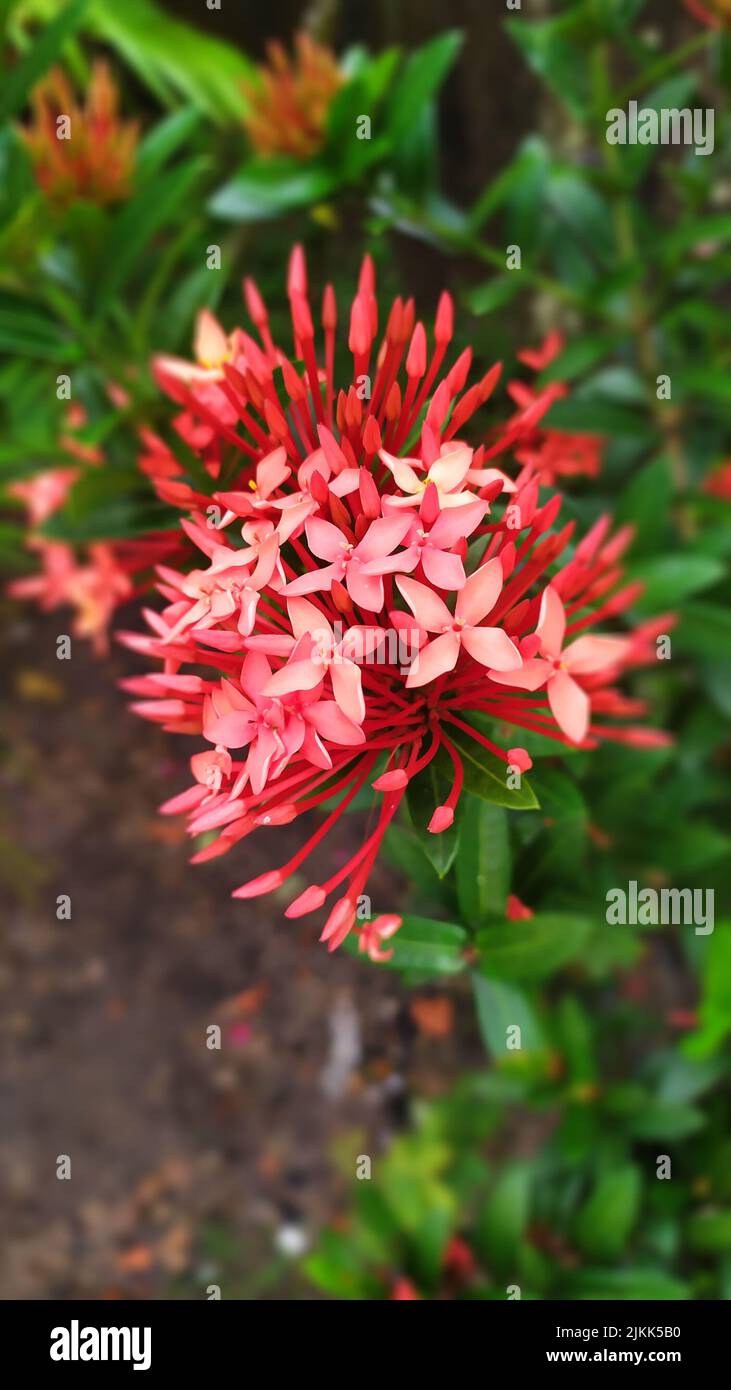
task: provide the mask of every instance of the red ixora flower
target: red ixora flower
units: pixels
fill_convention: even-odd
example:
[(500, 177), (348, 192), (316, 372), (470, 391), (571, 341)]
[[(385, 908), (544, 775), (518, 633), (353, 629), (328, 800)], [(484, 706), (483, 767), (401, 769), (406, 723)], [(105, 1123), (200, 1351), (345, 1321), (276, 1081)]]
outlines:
[[(188, 813), (190, 834), (217, 833), (193, 862), (220, 856), (260, 826), (285, 824), (321, 806), (328, 813), (288, 862), (246, 882), (233, 895), (248, 899), (284, 886), (368, 782), (378, 794), (376, 815), (360, 848), (324, 882), (304, 889), (287, 908), (289, 918), (313, 911), (337, 894), (321, 935), (332, 950), (355, 928), (368, 955), (383, 960), (399, 920), (388, 916), (363, 927), (356, 923), (357, 904), (383, 839), (410, 782), (437, 757), (446, 793), (428, 828), (438, 834), (452, 823), (463, 785), (465, 743), (525, 772), (531, 757), (512, 738), (504, 750), (490, 733), (498, 723), (591, 748), (603, 737), (648, 745), (663, 739), (656, 731), (611, 722), (643, 712), (641, 703), (623, 697), (616, 684), (624, 668), (653, 658), (653, 635), (667, 630), (667, 618), (629, 635), (597, 635), (587, 629), (617, 618), (638, 595), (638, 585), (622, 585), (620, 558), (631, 537), (627, 527), (612, 535), (605, 516), (575, 545), (572, 522), (556, 530), (561, 496), (541, 500), (533, 463), (526, 462), (513, 481), (493, 463), (534, 435), (554, 393), (542, 392), (476, 449), (464, 441), (464, 427), (496, 391), (500, 364), (467, 388), (473, 353), (467, 348), (446, 372), (443, 367), (453, 332), (453, 305), (448, 293), (439, 300), (431, 346), (411, 300), (393, 303), (379, 344), (374, 265), (366, 256), (348, 321), (353, 382), (338, 391), (335, 379), (336, 302), (329, 285), (322, 303), (323, 352), (318, 354), (303, 252), (294, 248), (288, 282), (296, 365), (272, 338), (267, 312), (255, 285), (246, 281), (244, 296), (258, 335), (214, 333), (221, 354), (204, 379), (163, 358), (153, 365), (159, 384), (181, 409), (175, 426), (212, 481), (212, 497), (177, 480), (176, 499), (192, 513), (181, 524), (202, 555), (201, 566), (186, 574), (162, 565), (158, 570), (165, 609), (147, 614), (151, 634), (121, 634), (128, 646), (163, 663), (160, 671), (125, 681), (139, 713), (175, 732), (203, 735), (210, 747), (192, 758), (193, 786), (161, 809)], [(166, 496), (180, 469), (160, 439), (147, 435), (143, 466)]]
[[(514, 455), (520, 464), (530, 464), (539, 477), (542, 485), (551, 486), (561, 477), (586, 476), (592, 479), (598, 477), (601, 470), (603, 438), (598, 435), (563, 431), (547, 427), (534, 430), (533, 436), (525, 439)], [(519, 361), (539, 373), (549, 366), (566, 346), (563, 335), (554, 330), (549, 332), (539, 348), (518, 353)], [(526, 410), (535, 398), (535, 390), (523, 382), (515, 381), (508, 384), (508, 393), (520, 410)], [(568, 394), (567, 388), (562, 382), (554, 382), (550, 388), (553, 400), (559, 400)]]
[(291, 60), (282, 45), (274, 39), (267, 44), (268, 65), (258, 68), (256, 80), (242, 84), (249, 106), (244, 122), (253, 149), (261, 156), (282, 155), (305, 159), (316, 153), (323, 143), (327, 118), (331, 104), (344, 79), (331, 49), (317, 43), (306, 31), (295, 34), (295, 55)]
[(34, 120), (20, 132), (29, 151), (39, 185), (50, 201), (62, 206), (82, 197), (102, 206), (129, 197), (138, 136), (138, 122), (120, 120), (118, 113), (118, 89), (105, 62), (98, 59), (94, 64), (84, 106), (79, 106), (70, 83), (62, 70), (56, 68), (35, 88), (32, 96)]

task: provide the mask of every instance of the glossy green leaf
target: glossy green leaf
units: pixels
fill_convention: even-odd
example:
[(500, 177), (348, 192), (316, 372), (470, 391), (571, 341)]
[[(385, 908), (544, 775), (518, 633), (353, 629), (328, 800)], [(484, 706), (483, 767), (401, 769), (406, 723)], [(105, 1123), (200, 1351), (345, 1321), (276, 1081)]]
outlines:
[(453, 65), (463, 41), (463, 36), (459, 31), (453, 30), (441, 34), (410, 55), (403, 68), (398, 75), (386, 119), (386, 127), (389, 138), (396, 143), (411, 131), (425, 105), (433, 98)]
[(0, 90), (0, 123), (16, 114), (24, 105), (32, 88), (56, 62), (67, 40), (79, 28), (85, 17), (90, 0), (70, 0), (35, 37), (25, 53), (5, 77)]
[(462, 920), (470, 927), (476, 928), (491, 916), (504, 920), (507, 896), (510, 887), (511, 865), (510, 846), (506, 811), (502, 808), (468, 795), (459, 809), (460, 833), (460, 847), (456, 865), (457, 896)]
[(723, 577), (726, 567), (718, 560), (700, 553), (680, 552), (664, 555), (633, 566), (631, 573), (632, 580), (641, 580), (645, 587), (642, 596), (637, 602), (637, 607), (646, 612), (656, 612), (680, 602), (686, 597), (709, 588)]
[[(526, 776), (522, 775), (520, 787), (514, 789), (507, 786), (507, 764), (503, 762), (477, 741), (459, 730), (450, 728), (449, 736), (459, 753), (463, 763), (465, 789), (488, 802), (514, 810), (533, 810), (538, 808), (539, 803)], [(438, 766), (443, 775), (451, 781), (453, 774), (447, 755), (441, 752), (437, 760)]]
[(591, 1260), (616, 1259), (621, 1253), (636, 1223), (639, 1211), (641, 1191), (641, 1171), (636, 1165), (627, 1165), (609, 1170), (600, 1176), (591, 1194), (577, 1215), (574, 1232), (579, 1247)]
[(477, 1220), (476, 1237), (478, 1247), (488, 1265), (505, 1277), (514, 1272), (519, 1247), (528, 1223), (530, 1208), (533, 1171), (529, 1163), (513, 1161), (501, 1174)]
[(517, 1049), (511, 1052), (507, 1047), (508, 1029), (520, 1028), (520, 1056), (542, 1051), (545, 1046), (545, 1039), (534, 1009), (526, 995), (514, 986), (498, 980), (489, 979), (477, 971), (472, 971), (472, 982), (480, 1031), (487, 1050), (497, 1062), (517, 1054)]
[(591, 927), (590, 919), (568, 914), (546, 912), (527, 919), (493, 925), (483, 929), (477, 934), (476, 943), (479, 954), (479, 970), (488, 977), (512, 980), (529, 980), (543, 978), (559, 969), (579, 954), (589, 934)]

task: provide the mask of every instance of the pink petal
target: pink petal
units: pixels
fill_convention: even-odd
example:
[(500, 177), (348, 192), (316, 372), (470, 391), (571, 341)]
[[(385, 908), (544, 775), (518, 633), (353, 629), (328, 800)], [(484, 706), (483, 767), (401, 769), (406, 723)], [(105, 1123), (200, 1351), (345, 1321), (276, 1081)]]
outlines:
[(467, 478), (468, 483), (476, 484), (481, 487), (487, 486), (498, 480), (502, 481), (503, 491), (507, 493), (514, 493), (517, 489), (516, 485), (503, 471), (493, 468), (487, 469), (470, 469)]
[(287, 602), (288, 615), (294, 636), (298, 639), (314, 632), (328, 632), (332, 638), (332, 630), (327, 619), (316, 606), (304, 598), (293, 598)]
[(229, 748), (240, 748), (249, 743), (253, 737), (256, 727), (250, 716), (236, 711), (217, 716), (211, 707), (204, 707), (203, 724), (203, 735), (211, 742)]
[(345, 660), (335, 661), (330, 668), (332, 687), (336, 703), (349, 720), (360, 725), (365, 717), (365, 704), (362, 691), (361, 672), (353, 662)]
[(321, 569), (306, 573), (287, 584), (285, 591), (288, 598), (307, 594), (319, 591), (330, 591), (334, 579), (342, 579), (343, 567), (341, 563), (327, 565)]
[(270, 664), (263, 652), (249, 651), (244, 659), (241, 671), (240, 680), (242, 688), (251, 699), (256, 700), (271, 677), (272, 673)]
[(486, 503), (479, 499), (470, 502), (459, 508), (454, 508), (441, 512), (431, 528), (429, 535), (429, 545), (443, 549), (450, 549), (458, 540), (468, 537), (485, 516)]
[(541, 687), (546, 681), (552, 670), (550, 663), (539, 659), (532, 659), (524, 662), (522, 668), (511, 669), (501, 671), (497, 670), (488, 672), (490, 679), (498, 684), (534, 691)]
[(267, 497), (284, 482), (291, 472), (286, 462), (287, 456), (284, 447), (279, 447), (261, 460), (256, 469), (256, 478), (258, 491), (262, 496)]
[(344, 537), (340, 529), (331, 523), (319, 518), (311, 518), (306, 524), (306, 532), (309, 548), (317, 557), (332, 562), (342, 558), (345, 552)]
[(384, 641), (386, 636), (384, 629), (380, 627), (360, 625), (352, 625), (345, 634), (340, 645), (340, 652), (343, 658), (361, 664), (371, 661), (378, 649)]
[(412, 665), (406, 683), (407, 687), (411, 688), (425, 685), (445, 673), (453, 669), (458, 659), (460, 648), (460, 637), (454, 630), (441, 635), (421, 649)]
[(563, 659), (570, 671), (585, 674), (592, 673), (613, 665), (625, 655), (629, 646), (628, 640), (620, 637), (587, 635), (579, 638), (568, 646), (563, 653)]
[(462, 631), (462, 644), (469, 654), (482, 665), (500, 671), (513, 671), (521, 660), (519, 651), (504, 631), (499, 628), (467, 627)]
[(419, 624), (425, 631), (440, 632), (454, 621), (444, 601), (424, 584), (407, 577), (397, 577), (396, 584)]
[(360, 469), (356, 468), (346, 468), (334, 479), (329, 484), (329, 489), (332, 494), (340, 498), (354, 492), (358, 489), (360, 480)]
[(253, 631), (259, 597), (259, 593), (252, 589), (246, 588), (240, 592), (240, 608), (237, 631), (247, 638)]
[(440, 492), (452, 492), (460, 487), (467, 475), (473, 455), (473, 450), (467, 446), (461, 445), (456, 447), (452, 447), (432, 464), (428, 472), (428, 480), (434, 482)]
[(431, 545), (427, 545), (422, 552), (421, 559), (424, 573), (430, 584), (442, 589), (455, 592), (464, 586), (466, 578), (462, 560), (458, 555), (445, 552)]
[(260, 729), (259, 734), (249, 753), (246, 766), (251, 781), (252, 789), (257, 795), (262, 791), (267, 779), (272, 760), (282, 749), (281, 741), (273, 730), (264, 727)]
[(422, 486), (421, 480), (411, 465), (419, 461), (411, 459), (398, 459), (383, 449), (379, 451), (379, 456), (384, 464), (389, 468), (399, 489), (404, 493), (411, 494), (419, 492)]
[(580, 743), (585, 737), (589, 723), (590, 701), (585, 691), (564, 671), (557, 671), (549, 681), (547, 689), (550, 708), (562, 732), (575, 743)]
[(217, 367), (228, 354), (228, 342), (225, 333), (215, 318), (208, 309), (202, 309), (197, 316), (194, 346), (195, 355), (198, 363), (208, 369)]
[(346, 580), (346, 585), (349, 594), (355, 604), (369, 612), (378, 613), (382, 610), (384, 602), (384, 595), (383, 582), (379, 575), (372, 576), (365, 573), (355, 558), (349, 565)]
[(291, 662), (287, 664), (274, 674), (262, 689), (261, 694), (265, 696), (274, 696), (278, 697), (298, 691), (312, 690), (322, 681), (324, 673), (323, 668), (308, 660)]
[(536, 629), (541, 641), (541, 649), (543, 654), (556, 657), (560, 654), (565, 631), (566, 621), (563, 604), (557, 592), (549, 585), (543, 593), (538, 624)]
[(408, 516), (382, 517), (372, 522), (365, 535), (355, 549), (354, 554), (360, 562), (375, 561), (389, 555), (403, 540), (412, 525), (412, 518)]
[(494, 607), (503, 585), (503, 571), (500, 559), (495, 557), (469, 577), (458, 596), (456, 606), (456, 617), (461, 619), (471, 626), (476, 626)]
[(361, 566), (361, 572), (366, 574), (409, 573), (415, 569), (419, 562), (419, 552), (417, 546), (411, 546), (406, 549), (395, 554), (367, 562)]
[(365, 742), (365, 735), (362, 729), (345, 715), (335, 701), (322, 700), (313, 705), (307, 712), (307, 720), (321, 736), (332, 742), (348, 746), (356, 746)]

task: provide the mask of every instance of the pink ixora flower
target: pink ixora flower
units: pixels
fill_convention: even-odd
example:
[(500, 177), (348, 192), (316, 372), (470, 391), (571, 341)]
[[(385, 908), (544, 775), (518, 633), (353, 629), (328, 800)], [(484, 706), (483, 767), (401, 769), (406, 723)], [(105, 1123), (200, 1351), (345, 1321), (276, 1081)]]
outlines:
[(427, 633), (440, 634), (420, 650), (406, 681), (407, 687), (423, 686), (455, 668), (462, 647), (482, 666), (504, 671), (522, 665), (519, 650), (500, 627), (481, 626), (482, 621), (493, 609), (502, 588), (503, 577), (500, 559), (496, 557), (473, 574), (458, 592), (454, 615), (450, 612), (443, 600), (425, 585), (408, 578), (397, 578), (397, 585), (409, 605), (420, 628)]
[(566, 628), (566, 616), (563, 603), (554, 588), (548, 586), (543, 593), (538, 624), (536, 631), (538, 656), (524, 662), (519, 669), (495, 668), (490, 674), (495, 683), (515, 686), (533, 691), (545, 685), (552, 712), (560, 728), (574, 742), (581, 743), (587, 734), (590, 710), (590, 697), (576, 678), (612, 668), (620, 662), (628, 647), (627, 639), (609, 636), (581, 636), (564, 649), (563, 644)]
[[(123, 633), (125, 643), (157, 664), (154, 673), (125, 682), (139, 713), (171, 731), (203, 739), (191, 762), (193, 784), (162, 809), (187, 815), (190, 835), (208, 834), (196, 863), (227, 853), (259, 828), (315, 818), (284, 862), (249, 877), (233, 894), (242, 900), (287, 887), (355, 799), (372, 788), (376, 805), (360, 845), (296, 895), (285, 911), (291, 919), (329, 906), (320, 937), (332, 951), (353, 931), (364, 955), (386, 960), (398, 917), (359, 922), (356, 909), (385, 835), (411, 783), (430, 767), (430, 787), (440, 787), (427, 829), (437, 835), (451, 826), (463, 789), (465, 745), (527, 772), (532, 762), (521, 736), (536, 733), (562, 744), (611, 738), (634, 744), (657, 742), (663, 735), (630, 722), (644, 707), (617, 688), (624, 670), (653, 656), (649, 626), (632, 637), (593, 637), (596, 622), (617, 622), (637, 596), (639, 586), (622, 584), (621, 555), (631, 536), (602, 517), (576, 545), (572, 521), (559, 528), (560, 495), (543, 498), (535, 464), (519, 461), (523, 448), (541, 448), (543, 416), (556, 396), (553, 388), (538, 391), (475, 449), (463, 438), (471, 420), (496, 391), (499, 365), (470, 387), (471, 350), (443, 368), (454, 330), (451, 297), (440, 298), (432, 335), (417, 321), (412, 300), (396, 299), (380, 329), (373, 263), (365, 258), (347, 326), (353, 378), (335, 389), (337, 306), (331, 285), (324, 288), (318, 333), (303, 252), (295, 247), (288, 272), (293, 351), (275, 344), (264, 301), (250, 280), (244, 286), (252, 327), (224, 335), (236, 347), (231, 360), (220, 360), (215, 381), (157, 367), (158, 382), (178, 407), (174, 428), (199, 459), (210, 494), (186, 483), (172, 449), (147, 433), (141, 465), (162, 495), (188, 512), (182, 523), (186, 538), (206, 557), (200, 567), (160, 567), (161, 611), (146, 610), (149, 633)], [(357, 389), (364, 374), (372, 381), (367, 401)], [(219, 508), (219, 524), (210, 526), (210, 503)], [(500, 454), (508, 472), (490, 466)], [(540, 367), (553, 342), (534, 359)]]

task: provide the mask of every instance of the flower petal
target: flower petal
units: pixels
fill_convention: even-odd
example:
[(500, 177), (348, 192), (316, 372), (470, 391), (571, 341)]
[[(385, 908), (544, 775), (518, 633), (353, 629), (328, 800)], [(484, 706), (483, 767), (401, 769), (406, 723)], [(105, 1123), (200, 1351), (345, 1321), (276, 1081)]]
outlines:
[(564, 606), (557, 592), (549, 585), (544, 591), (542, 598), (538, 624), (536, 629), (541, 641), (541, 650), (544, 655), (556, 657), (560, 654), (564, 637), (566, 622)]
[(514, 671), (521, 661), (520, 653), (503, 629), (492, 627), (474, 627), (466, 626), (462, 633), (462, 644), (469, 654), (482, 665), (500, 671)]
[(406, 683), (407, 687), (412, 688), (425, 685), (454, 668), (458, 658), (461, 644), (459, 636), (454, 630), (441, 635), (420, 650), (411, 666)]
[(420, 492), (423, 488), (423, 482), (418, 476), (411, 465), (419, 460), (409, 459), (400, 459), (390, 454), (382, 448), (379, 452), (379, 457), (391, 472), (397, 485), (402, 492), (409, 494)]
[(473, 455), (473, 449), (465, 445), (450, 448), (437, 459), (430, 467), (428, 473), (428, 480), (435, 483), (440, 492), (452, 492), (461, 487), (470, 467)]
[[(464, 586), (466, 578), (462, 561), (459, 555), (446, 552), (431, 545), (425, 545), (421, 555), (421, 560), (424, 573), (430, 584), (444, 590), (452, 591), (459, 590)], [(410, 554), (407, 550), (404, 555)]]
[(563, 733), (575, 743), (580, 743), (585, 737), (589, 723), (590, 703), (588, 695), (566, 671), (557, 671), (549, 681), (547, 689), (549, 704), (556, 721)]
[(612, 666), (625, 655), (630, 644), (627, 639), (621, 637), (584, 635), (564, 649), (563, 660), (571, 672), (589, 674)]
[(503, 585), (503, 573), (501, 559), (495, 557), (469, 577), (458, 596), (456, 606), (456, 617), (475, 627), (494, 607)]
[(444, 601), (426, 585), (407, 577), (396, 577), (396, 584), (420, 626), (426, 631), (440, 632), (454, 621)]
[(364, 721), (366, 711), (362, 690), (361, 673), (358, 667), (351, 661), (340, 659), (331, 664), (330, 671), (333, 693), (336, 703), (349, 720), (359, 725)]
[(488, 674), (491, 680), (498, 684), (533, 691), (544, 685), (552, 670), (550, 663), (539, 659), (531, 659), (524, 662), (522, 668), (503, 670), (490, 670)]

